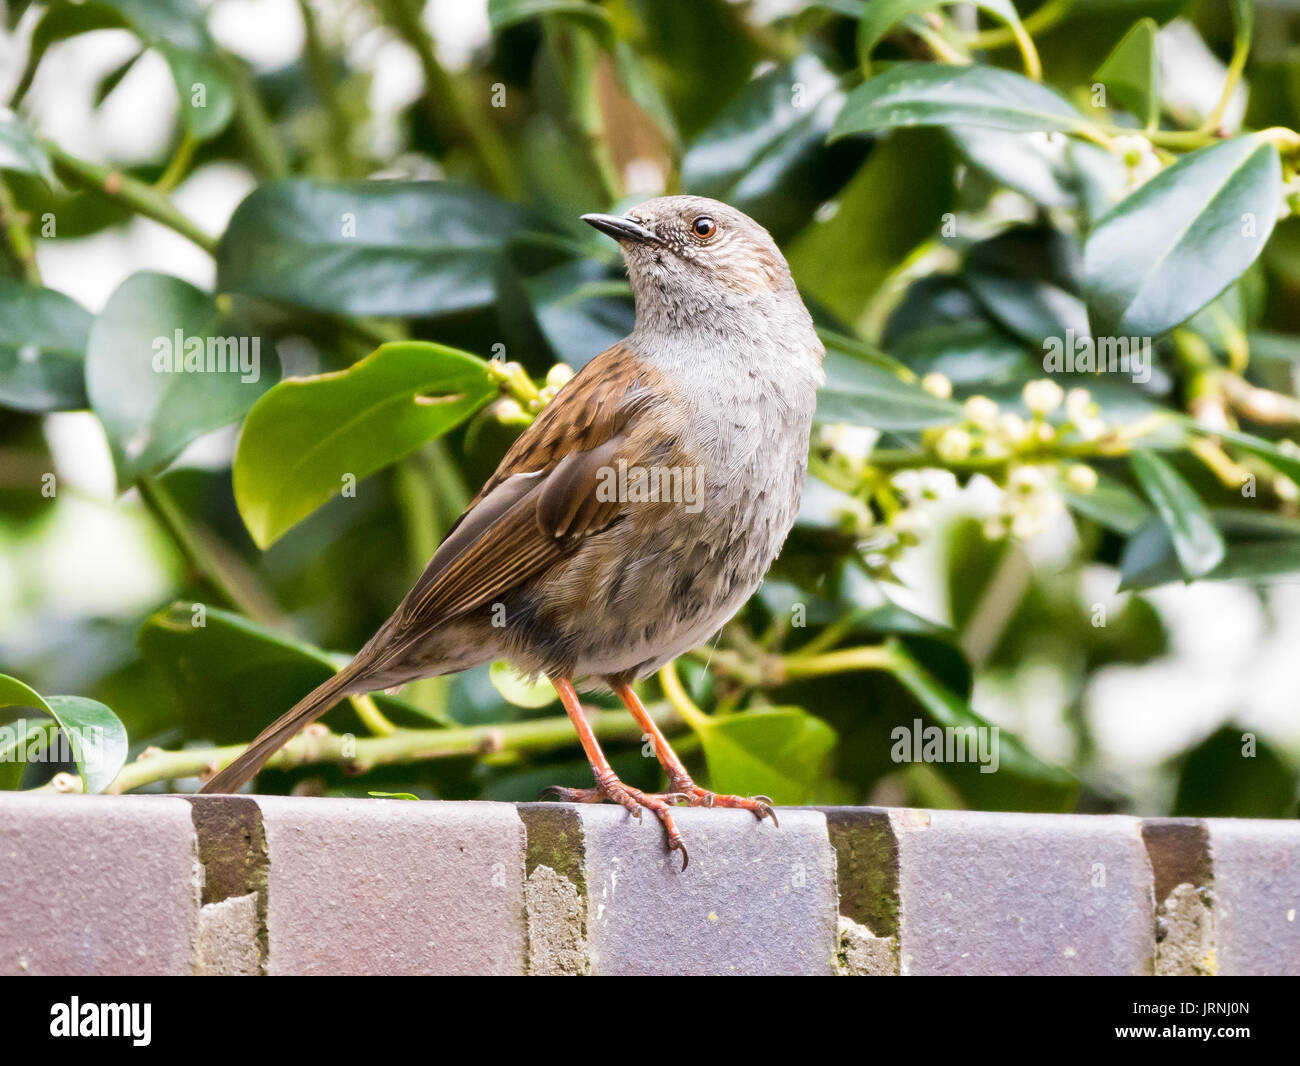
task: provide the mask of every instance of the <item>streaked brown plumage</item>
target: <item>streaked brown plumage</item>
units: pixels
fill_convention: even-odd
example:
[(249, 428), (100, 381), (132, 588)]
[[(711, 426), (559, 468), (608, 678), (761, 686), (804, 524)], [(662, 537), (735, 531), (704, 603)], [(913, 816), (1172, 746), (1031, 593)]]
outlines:
[[(697, 197), (669, 197), (644, 204), (624, 217), (584, 216), (621, 243), (637, 300), (637, 327), (631, 335), (591, 361), (521, 435), (442, 543), (412, 590), (350, 664), (265, 730), (240, 757), (204, 787), (205, 793), (236, 790), (288, 739), (344, 696), (460, 670), (504, 656), (528, 673), (544, 673), (554, 681), (597, 775), (595, 790), (557, 789), (562, 798), (586, 802), (612, 798), (639, 816), (642, 806), (653, 810), (667, 828), (670, 845), (686, 853), (669, 811), (672, 802), (746, 807), (761, 817), (772, 814), (769, 802), (710, 793), (696, 787), (630, 689), (630, 683), (711, 636), (755, 589), (795, 519), (822, 350), (779, 251), (762, 228), (730, 207)], [(571, 681), (610, 686), (654, 740), (673, 790), (665, 796), (646, 795), (617, 781), (588, 728)], [(608, 493), (610, 472), (618, 468), (698, 472), (703, 504), (696, 509), (679, 499), (635, 500)]]

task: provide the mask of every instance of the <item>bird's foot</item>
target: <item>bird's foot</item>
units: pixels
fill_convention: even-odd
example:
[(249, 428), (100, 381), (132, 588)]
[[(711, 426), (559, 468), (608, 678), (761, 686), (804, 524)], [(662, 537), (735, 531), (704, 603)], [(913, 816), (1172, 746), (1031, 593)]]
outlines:
[(611, 774), (598, 776), (595, 788), (570, 788), (559, 786), (550, 786), (542, 791), (538, 798), (553, 799), (561, 802), (584, 803), (598, 803), (608, 800), (618, 803), (640, 821), (643, 809), (650, 809), (664, 826), (669, 850), (681, 852), (683, 871), (687, 868), (689, 858), (683, 839), (672, 818), (671, 807), (681, 802), (690, 802), (690, 797), (684, 793), (647, 793), (625, 784)]
[(760, 821), (768, 817), (778, 829), (779, 824), (772, 801), (769, 797), (762, 795), (751, 797), (717, 793), (701, 788), (688, 778), (683, 780), (673, 780), (671, 784), (675, 794), (684, 796), (689, 806), (730, 808), (750, 810)]

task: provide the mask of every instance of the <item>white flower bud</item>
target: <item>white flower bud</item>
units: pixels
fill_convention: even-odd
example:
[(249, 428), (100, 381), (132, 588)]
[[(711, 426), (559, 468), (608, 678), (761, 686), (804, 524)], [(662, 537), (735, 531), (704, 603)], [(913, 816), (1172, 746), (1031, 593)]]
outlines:
[(1065, 412), (1072, 422), (1080, 422), (1095, 414), (1089, 390), (1079, 387), (1069, 389), (1065, 397)]
[(1036, 466), (1018, 466), (1009, 473), (1008, 480), (1008, 489), (1019, 494), (1027, 495), (1041, 491), (1046, 485), (1046, 478), (1041, 468)]
[(558, 390), (574, 377), (574, 370), (565, 363), (557, 363), (550, 368), (545, 379), (545, 384)]
[(1001, 415), (999, 422), (999, 430), (1008, 443), (1016, 445), (1023, 443), (1028, 437), (1028, 427), (1023, 419), (1017, 414), (1013, 412), (1008, 412)]
[(946, 430), (935, 444), (935, 452), (942, 461), (951, 463), (962, 461), (969, 457), (973, 442), (970, 434), (965, 430), (953, 427)]
[(1098, 475), (1092, 467), (1085, 464), (1074, 464), (1067, 470), (1065, 480), (1069, 489), (1077, 493), (1084, 494), (1090, 493), (1096, 489), (1098, 482)]
[(950, 380), (941, 373), (932, 372), (926, 374), (921, 381), (922, 388), (932, 395), (942, 399), (951, 399), (953, 389)]
[(1022, 391), (1022, 397), (1026, 405), (1033, 414), (1041, 416), (1054, 411), (1061, 403), (1064, 397), (1064, 393), (1060, 386), (1049, 379), (1040, 379), (1026, 383)]
[(998, 406), (994, 401), (983, 395), (976, 395), (968, 398), (964, 405), (964, 413), (967, 420), (972, 424), (982, 429), (989, 430), (996, 426), (1000, 411)]

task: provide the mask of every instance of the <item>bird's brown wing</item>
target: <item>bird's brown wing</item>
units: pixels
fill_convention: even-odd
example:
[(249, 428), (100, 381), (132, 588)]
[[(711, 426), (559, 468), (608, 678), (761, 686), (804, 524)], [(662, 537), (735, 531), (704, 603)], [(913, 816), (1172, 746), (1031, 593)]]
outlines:
[[(556, 397), (511, 447), (495, 473), (452, 528), (401, 605), (365, 651), (374, 651), (375, 667), (399, 653), (409, 640), (419, 639), (429, 627), (494, 600), (573, 551), (585, 537), (608, 527), (622, 512), (624, 504), (597, 492), (602, 473), (623, 458), (630, 465), (661, 460), (667, 435), (670, 450), (679, 411), (659, 374), (620, 342), (592, 360)], [(649, 421), (642, 417), (656, 407), (661, 416)]]

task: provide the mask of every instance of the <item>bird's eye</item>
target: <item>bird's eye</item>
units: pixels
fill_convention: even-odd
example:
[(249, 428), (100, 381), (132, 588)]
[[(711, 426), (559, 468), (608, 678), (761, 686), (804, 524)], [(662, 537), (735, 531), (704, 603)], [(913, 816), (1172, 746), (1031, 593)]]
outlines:
[(711, 217), (705, 216), (700, 216), (695, 218), (692, 224), (692, 232), (699, 240), (706, 240), (712, 237), (715, 233), (717, 229), (716, 223)]

